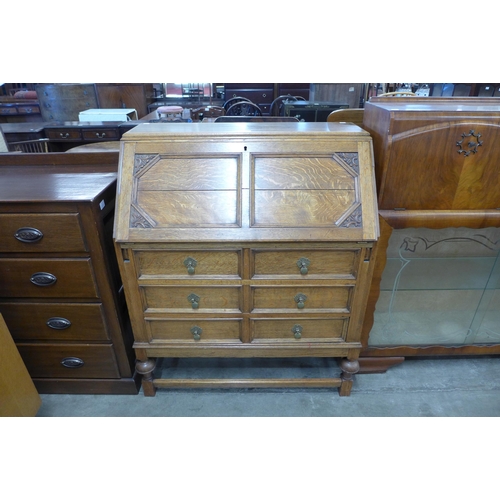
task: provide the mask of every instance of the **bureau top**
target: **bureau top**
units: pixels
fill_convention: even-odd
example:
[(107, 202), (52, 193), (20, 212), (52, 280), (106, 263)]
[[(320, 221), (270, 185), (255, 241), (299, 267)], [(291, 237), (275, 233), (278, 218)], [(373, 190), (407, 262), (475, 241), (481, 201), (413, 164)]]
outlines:
[(333, 133), (338, 138), (351, 136), (355, 134), (358, 140), (369, 140), (369, 134), (359, 127), (353, 124), (320, 122), (270, 122), (248, 123), (218, 123), (214, 122), (204, 123), (189, 123), (174, 122), (170, 123), (145, 123), (133, 128), (122, 136), (122, 140), (129, 141), (150, 141), (167, 139), (172, 140), (176, 138), (180, 139), (184, 137), (195, 138), (203, 138), (223, 136), (227, 138), (259, 138), (276, 139), (293, 134), (294, 138), (307, 137), (313, 134), (318, 136), (331, 137)]
[(378, 223), (374, 181), (371, 136), (354, 124), (328, 123), (260, 123), (178, 123), (141, 125), (123, 135), (120, 157), (115, 238), (120, 243), (283, 241), (373, 241), (378, 237)]

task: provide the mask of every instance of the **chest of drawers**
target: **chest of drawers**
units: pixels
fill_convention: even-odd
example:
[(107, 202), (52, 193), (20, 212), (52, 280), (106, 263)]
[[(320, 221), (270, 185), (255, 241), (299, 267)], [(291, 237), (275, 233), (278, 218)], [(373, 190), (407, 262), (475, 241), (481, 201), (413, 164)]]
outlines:
[(3, 167), (1, 172), (0, 197), (0, 310), (39, 392), (137, 394), (138, 388), (134, 375), (134, 362), (130, 327), (112, 240), (112, 232), (116, 186), (116, 173), (84, 173), (39, 167)]
[[(117, 215), (114, 232), (116, 250), (132, 322), (137, 363), (146, 397), (154, 395), (157, 388), (185, 386), (223, 387), (232, 385), (266, 387), (303, 385), (339, 388), (340, 395), (349, 395), (358, 365), (360, 332), (372, 270), (371, 250), (378, 234), (370, 135), (354, 125), (322, 123), (181, 124), (139, 126), (124, 135), (120, 164)], [(339, 357), (342, 375), (324, 379), (199, 379), (183, 380), (153, 377), (156, 357)]]

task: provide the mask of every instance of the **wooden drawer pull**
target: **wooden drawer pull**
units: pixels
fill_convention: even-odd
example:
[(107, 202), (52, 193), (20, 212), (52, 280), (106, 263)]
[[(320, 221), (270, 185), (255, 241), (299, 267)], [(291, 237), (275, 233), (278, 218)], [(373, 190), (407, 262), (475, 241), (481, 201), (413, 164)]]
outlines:
[(16, 232), (14, 236), (18, 241), (25, 243), (34, 243), (40, 241), (43, 237), (43, 233), (39, 230), (35, 228), (29, 227), (20, 227)]
[(62, 358), (61, 363), (62, 365), (67, 368), (72, 368), (72, 369), (76, 368), (80, 368), (84, 365), (84, 361), (82, 359), (75, 357), (67, 357), (63, 359)]
[(38, 273), (34, 273), (31, 277), (30, 280), (34, 285), (41, 286), (50, 286), (56, 283), (57, 279), (53, 274), (45, 272), (36, 272)]
[(202, 328), (197, 326), (193, 326), (190, 330), (193, 336), (194, 340), (200, 340), (202, 332)]
[(188, 273), (188, 274), (192, 275), (195, 273), (195, 269), (197, 264), (197, 262), (194, 258), (190, 257), (188, 257), (184, 260), (184, 264), (187, 269)]
[(296, 339), (301, 339), (301, 336), (303, 328), (301, 325), (297, 324), (293, 326), (291, 331)]
[(200, 297), (193, 293), (189, 294), (191, 295), (188, 295), (187, 299), (191, 304), (193, 309), (198, 309), (200, 300)]
[(294, 299), (297, 304), (298, 309), (303, 309), (305, 306), (305, 301), (307, 300), (307, 296), (305, 294), (299, 293), (294, 297)]
[(53, 317), (48, 319), (46, 323), (50, 328), (57, 330), (63, 330), (69, 328), (71, 325), (71, 321), (65, 318), (59, 317)]
[(310, 266), (310, 262), (309, 259), (302, 257), (297, 261), (297, 265), (300, 270), (300, 272), (303, 276), (304, 275), (308, 273), (308, 267)]

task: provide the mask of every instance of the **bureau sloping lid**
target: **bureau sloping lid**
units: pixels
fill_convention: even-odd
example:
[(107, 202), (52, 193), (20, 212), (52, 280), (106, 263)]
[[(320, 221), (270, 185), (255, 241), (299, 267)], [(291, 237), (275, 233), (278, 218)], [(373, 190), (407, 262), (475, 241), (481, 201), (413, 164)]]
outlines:
[(173, 124), (142, 125), (124, 135), (124, 146), (120, 159), (118, 202), (115, 235), (117, 241), (145, 242), (150, 241), (374, 241), (378, 236), (377, 213), (374, 184), (371, 138), (365, 131), (352, 124), (322, 123), (227, 123)]

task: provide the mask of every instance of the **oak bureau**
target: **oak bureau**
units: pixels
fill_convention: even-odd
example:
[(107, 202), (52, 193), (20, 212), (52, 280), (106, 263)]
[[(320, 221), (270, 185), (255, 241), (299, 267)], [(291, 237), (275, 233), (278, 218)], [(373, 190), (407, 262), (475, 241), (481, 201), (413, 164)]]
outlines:
[[(194, 387), (288, 387), (292, 386), (337, 387), (341, 396), (350, 395), (354, 374), (359, 370), (360, 334), (372, 273), (372, 249), (378, 237), (378, 225), (371, 136), (356, 125), (332, 123), (192, 123), (140, 125), (123, 135), (121, 148), (114, 239), (135, 339), (136, 369), (142, 377), (144, 396), (154, 396), (157, 388)], [(331, 357), (340, 359), (341, 374), (338, 378), (186, 379), (154, 377), (157, 357), (233, 357)]]

